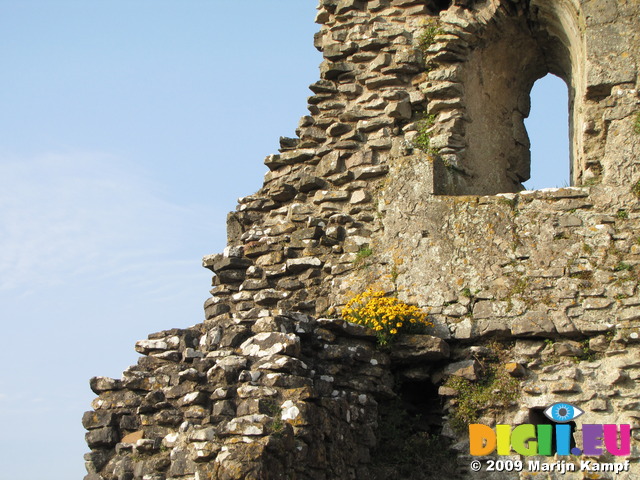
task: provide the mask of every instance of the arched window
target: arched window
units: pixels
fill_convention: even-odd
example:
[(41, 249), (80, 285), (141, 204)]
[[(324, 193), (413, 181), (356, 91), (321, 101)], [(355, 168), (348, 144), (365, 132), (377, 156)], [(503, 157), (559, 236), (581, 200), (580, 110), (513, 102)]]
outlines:
[[(427, 112), (432, 118), (433, 184), (434, 194), (457, 195), (487, 195), (520, 191), (528, 187), (566, 186), (582, 182), (586, 168), (583, 152), (582, 130), (575, 126), (583, 124), (584, 110), (580, 102), (584, 94), (584, 44), (579, 26), (579, 14), (571, 0), (532, 0), (528, 3), (503, 2), (469, 2), (474, 15), (469, 15), (470, 24), (461, 24), (445, 15), (441, 15), (443, 39), (428, 60), (430, 84), (426, 90), (428, 101)], [(569, 148), (549, 142), (549, 138), (535, 139), (533, 163), (531, 157), (529, 132), (537, 133), (537, 128), (526, 129), (525, 120), (530, 116), (532, 87), (534, 83), (550, 73), (559, 77), (552, 81), (565, 82), (565, 96), (559, 100), (550, 100), (553, 110), (545, 107), (546, 123), (559, 122), (562, 126), (552, 130), (563, 138), (568, 137)], [(539, 166), (545, 172), (544, 160), (549, 160), (556, 169), (552, 179), (537, 180)], [(537, 151), (547, 145), (553, 153), (542, 153), (543, 160), (536, 160)], [(534, 181), (526, 184), (531, 178), (533, 166)], [(540, 108), (536, 99), (534, 108)]]
[(530, 95), (531, 101), (531, 108), (529, 117), (525, 119), (525, 125), (530, 141), (531, 162), (530, 179), (523, 184), (529, 190), (570, 186), (569, 143), (569, 109), (568, 88), (564, 81), (553, 74), (549, 74), (535, 83)]

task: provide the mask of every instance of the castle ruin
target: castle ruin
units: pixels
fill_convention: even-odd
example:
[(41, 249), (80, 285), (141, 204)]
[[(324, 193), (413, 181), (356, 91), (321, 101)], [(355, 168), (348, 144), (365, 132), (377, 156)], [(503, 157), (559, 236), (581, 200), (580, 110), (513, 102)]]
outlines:
[[(205, 320), (189, 328), (156, 332), (134, 346), (143, 356), (118, 379), (94, 377), (90, 384), (97, 397), (83, 419), (91, 452), (86, 455), (87, 480), (119, 480), (461, 478), (530, 478), (531, 472), (472, 472), (466, 420), (491, 426), (545, 423), (544, 408), (565, 401), (586, 412), (576, 423), (631, 425), (630, 470), (615, 478), (640, 479), (640, 127), (640, 4), (635, 0), (319, 0), (315, 45), (325, 56), (295, 138), (280, 138), (281, 151), (264, 159), (269, 170), (258, 193), (242, 198), (227, 220), (228, 242), (223, 253), (204, 257), (204, 266), (214, 272), (212, 295), (205, 303)], [(569, 90), (571, 187), (523, 192), (530, 169), (529, 141), (523, 122), (529, 113), (532, 83), (549, 72), (565, 80)], [(422, 308), (435, 324), (428, 335), (406, 335), (386, 349), (378, 349), (371, 330), (340, 320), (341, 309), (351, 297), (372, 286)], [(553, 479), (614, 478), (578, 471), (546, 474)], [(595, 463), (621, 461), (604, 453)], [(580, 428), (573, 438), (580, 445)]]

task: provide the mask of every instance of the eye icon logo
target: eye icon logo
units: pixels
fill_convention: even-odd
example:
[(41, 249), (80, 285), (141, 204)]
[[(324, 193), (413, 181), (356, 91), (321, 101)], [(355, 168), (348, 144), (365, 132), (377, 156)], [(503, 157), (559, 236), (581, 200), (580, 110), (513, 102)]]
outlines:
[(584, 411), (577, 407), (571, 405), (567, 403), (557, 403), (550, 406), (543, 412), (546, 417), (555, 422), (560, 423), (564, 423), (569, 422), (577, 418), (582, 415)]

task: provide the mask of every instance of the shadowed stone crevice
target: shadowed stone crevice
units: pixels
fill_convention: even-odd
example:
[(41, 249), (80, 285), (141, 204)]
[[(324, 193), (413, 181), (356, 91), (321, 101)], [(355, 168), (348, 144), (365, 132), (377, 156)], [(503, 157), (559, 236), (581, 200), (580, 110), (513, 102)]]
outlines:
[[(445, 10), (446, 10), (454, 3), (453, 0), (433, 0), (433, 5), (430, 9), (430, 13), (434, 15), (436, 15)], [(459, 3), (461, 2), (456, 2)]]

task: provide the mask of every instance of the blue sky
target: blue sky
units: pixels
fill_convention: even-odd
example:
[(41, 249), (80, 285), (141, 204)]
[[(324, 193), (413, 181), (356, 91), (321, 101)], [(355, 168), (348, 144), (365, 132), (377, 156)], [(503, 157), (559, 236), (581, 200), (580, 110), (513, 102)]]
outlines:
[(549, 74), (536, 82), (531, 93), (532, 106), (530, 115), (525, 121), (525, 125), (529, 134), (531, 145), (531, 179), (523, 184), (528, 190), (553, 187), (565, 187), (570, 185), (569, 174), (569, 150), (568, 139), (569, 135), (568, 114), (568, 90), (564, 81), (553, 75)]
[[(3, 478), (17, 480), (82, 478), (85, 473), (82, 456), (87, 451), (80, 419), (94, 397), (87, 384), (91, 375), (117, 376), (137, 359), (132, 344), (152, 332), (174, 327), (185, 327), (201, 322), (211, 274), (201, 267), (201, 257), (224, 248), (226, 212), (235, 208), (236, 198), (256, 192), (266, 171), (262, 160), (278, 148), (278, 136), (293, 136), (300, 117), (306, 113), (307, 86), (317, 80), (320, 55), (313, 47), (315, 1), (133, 0), (88, 1), (84, 0), (0, 0), (0, 105), (0, 312), (4, 340), (0, 355), (0, 419), (5, 431), (0, 437), (0, 461)], [(540, 157), (567, 167), (567, 155), (557, 155), (558, 143), (551, 138), (566, 122), (566, 101), (543, 93), (541, 141), (533, 145), (552, 149)], [(560, 102), (560, 127), (551, 125), (552, 109)], [(535, 187), (562, 185), (556, 175), (548, 184), (540, 177)]]

